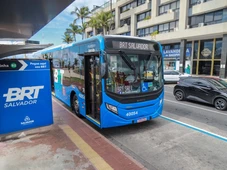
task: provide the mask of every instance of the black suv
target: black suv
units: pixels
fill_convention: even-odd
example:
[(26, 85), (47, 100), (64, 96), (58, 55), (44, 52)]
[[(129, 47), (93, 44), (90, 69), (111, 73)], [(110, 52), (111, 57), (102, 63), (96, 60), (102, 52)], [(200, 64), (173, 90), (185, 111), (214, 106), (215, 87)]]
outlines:
[(214, 105), (216, 109), (221, 110), (226, 110), (227, 106), (227, 82), (221, 79), (217, 78), (213, 78), (205, 77), (207, 78), (201, 77), (186, 77), (188, 78), (184, 78), (180, 79), (179, 83), (174, 87), (173, 93), (176, 99), (176, 100), (181, 101), (187, 99), (205, 103)]

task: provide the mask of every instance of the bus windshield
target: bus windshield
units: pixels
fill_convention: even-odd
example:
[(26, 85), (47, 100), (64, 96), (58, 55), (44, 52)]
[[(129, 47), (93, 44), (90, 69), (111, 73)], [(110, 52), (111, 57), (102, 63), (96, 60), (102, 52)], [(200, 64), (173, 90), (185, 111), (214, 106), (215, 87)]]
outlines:
[(163, 86), (162, 73), (162, 62), (161, 55), (155, 54), (138, 54), (124, 53), (136, 69), (132, 69), (127, 61), (125, 61), (120, 52), (115, 54), (107, 54), (108, 72), (108, 77), (106, 80), (106, 87), (108, 91), (119, 94), (129, 94), (140, 93), (151, 92), (155, 91), (159, 89)]

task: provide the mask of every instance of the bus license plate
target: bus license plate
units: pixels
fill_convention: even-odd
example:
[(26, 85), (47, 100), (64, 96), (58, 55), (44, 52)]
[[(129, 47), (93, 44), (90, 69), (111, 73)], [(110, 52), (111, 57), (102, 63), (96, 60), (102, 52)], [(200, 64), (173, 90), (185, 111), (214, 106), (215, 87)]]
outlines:
[(140, 118), (142, 119), (138, 119), (137, 122), (137, 123), (141, 123), (142, 122), (147, 121), (147, 118)]

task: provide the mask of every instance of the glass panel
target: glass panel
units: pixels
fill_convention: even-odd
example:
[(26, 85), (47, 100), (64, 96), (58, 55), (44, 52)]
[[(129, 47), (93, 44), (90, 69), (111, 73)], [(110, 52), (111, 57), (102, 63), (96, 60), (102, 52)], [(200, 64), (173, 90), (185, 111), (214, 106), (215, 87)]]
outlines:
[(174, 9), (172, 10), (176, 9), (177, 5), (177, 4), (178, 3), (174, 2), (172, 3), (171, 4), (171, 9)]
[(215, 53), (214, 58), (217, 59), (221, 59), (222, 47), (222, 40), (216, 40), (215, 51)]
[(196, 74), (197, 61), (193, 61), (193, 65), (192, 74)]
[(164, 30), (169, 30), (169, 23), (165, 23), (167, 24), (164, 24)]
[(187, 42), (186, 46), (187, 48), (191, 48), (192, 46), (192, 42)]
[(192, 59), (197, 59), (198, 57), (198, 41), (195, 41), (194, 44), (194, 58)]
[(162, 6), (158, 9), (161, 10), (159, 12), (160, 14), (164, 13), (164, 6)]
[(177, 1), (177, 7), (179, 10), (180, 6), (180, 1)]
[(219, 76), (220, 70), (220, 61), (214, 61), (213, 75), (214, 76)]
[(166, 13), (169, 9), (170, 5), (169, 4), (164, 6), (164, 10)]
[(213, 13), (208, 13), (210, 14), (206, 14), (205, 17), (205, 22), (209, 22), (213, 21), (214, 17), (213, 18)]
[(162, 85), (162, 63), (161, 57), (157, 56), (153, 56), (149, 57), (148, 55), (132, 54), (127, 54), (129, 58), (134, 64), (136, 66), (136, 70), (134, 71), (130, 69), (128, 65), (127, 65), (119, 54), (108, 54), (107, 59), (108, 59), (107, 64), (108, 62), (108, 77), (106, 81), (107, 90), (118, 94), (127, 94), (147, 92), (151, 92), (159, 89)]
[(158, 30), (158, 26), (153, 26), (153, 31), (157, 31)]
[(200, 59), (210, 59), (212, 58), (213, 44), (213, 40), (209, 40), (211, 41), (201, 41), (200, 48)]
[(227, 22), (227, 9), (224, 9), (223, 12), (223, 16), (222, 20), (223, 22)]
[(164, 25), (159, 25), (159, 31), (163, 31)]
[(204, 16), (202, 14), (201, 16), (197, 16), (196, 19), (196, 24), (203, 23), (204, 21), (203, 22), (204, 18), (203, 20)]
[(199, 70), (198, 74), (201, 75), (210, 75), (211, 71), (211, 61), (199, 61)]
[(218, 11), (214, 13), (214, 21), (222, 20), (223, 11)]
[(170, 25), (170, 29), (174, 29), (175, 27), (175, 22), (171, 22)]
[(179, 21), (176, 21), (176, 28), (180, 27), (179, 26)]

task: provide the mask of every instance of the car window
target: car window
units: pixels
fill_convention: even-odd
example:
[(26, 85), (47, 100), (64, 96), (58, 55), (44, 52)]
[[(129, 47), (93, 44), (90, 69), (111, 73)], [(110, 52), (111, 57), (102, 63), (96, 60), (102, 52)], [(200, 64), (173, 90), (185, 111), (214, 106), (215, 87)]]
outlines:
[(182, 79), (182, 81), (188, 84), (193, 84), (195, 81), (195, 79), (191, 78), (184, 78), (186, 79)]
[(179, 75), (179, 72), (173, 71), (170, 73), (173, 75)]
[(211, 79), (209, 80), (208, 80), (212, 85), (218, 89), (226, 89), (227, 87), (226, 81), (225, 83), (223, 80), (219, 80)]
[(193, 85), (201, 86), (202, 87), (209, 87), (211, 85), (209, 83), (203, 80), (198, 80), (194, 82)]
[(166, 71), (165, 70), (164, 75), (171, 75), (171, 72), (170, 71)]

